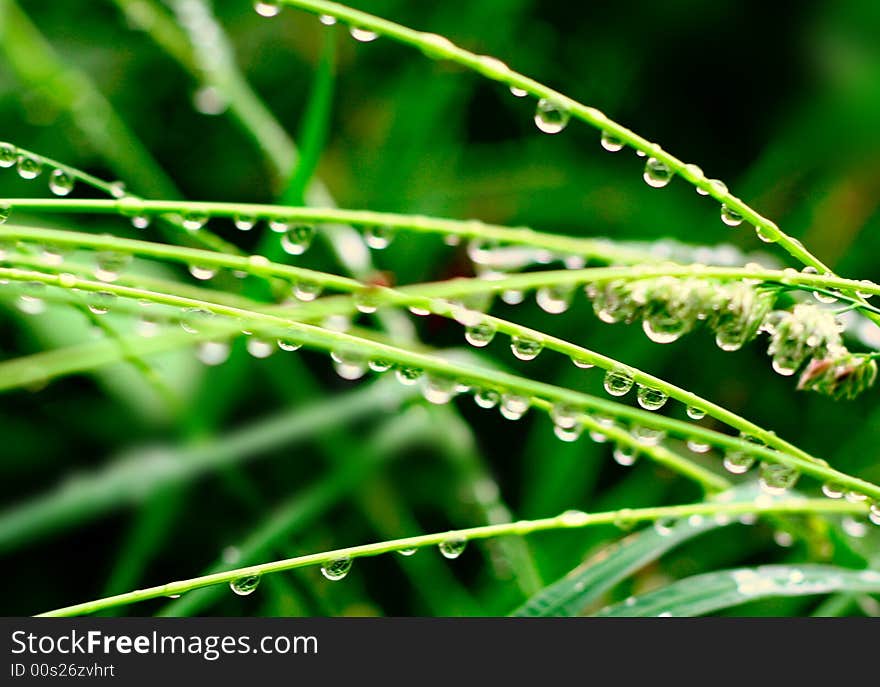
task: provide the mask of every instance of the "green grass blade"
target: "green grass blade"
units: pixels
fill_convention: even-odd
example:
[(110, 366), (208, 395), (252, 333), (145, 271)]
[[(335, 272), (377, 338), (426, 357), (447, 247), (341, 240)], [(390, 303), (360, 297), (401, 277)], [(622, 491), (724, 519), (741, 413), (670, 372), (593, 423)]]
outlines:
[[(699, 535), (724, 525), (711, 518), (704, 518), (693, 524), (683, 519), (667, 529), (647, 528), (607, 547), (559, 580), (544, 589), (510, 614), (521, 617), (577, 616), (618, 583), (639, 569), (660, 557), (671, 549)], [(745, 486), (726, 492), (735, 501), (749, 501), (758, 494), (753, 486)]]
[(605, 617), (688, 617), (705, 615), (753, 601), (776, 597), (810, 596), (840, 592), (880, 594), (880, 572), (873, 570), (854, 570), (833, 566), (804, 564), (800, 565), (771, 565), (714, 572), (688, 577), (661, 588), (607, 608), (596, 614)]

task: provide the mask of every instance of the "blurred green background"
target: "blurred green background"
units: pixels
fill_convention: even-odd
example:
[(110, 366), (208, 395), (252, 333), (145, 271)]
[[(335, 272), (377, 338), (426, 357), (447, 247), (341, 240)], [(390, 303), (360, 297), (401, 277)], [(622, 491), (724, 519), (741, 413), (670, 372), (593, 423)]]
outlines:
[[(535, 412), (512, 424), (460, 397), (451, 408), (429, 408), (397, 386), (341, 381), (323, 356), (306, 352), (252, 360), (238, 341), (230, 362), (206, 369), (187, 350), (156, 359), (181, 402), (171, 406), (125, 364), (0, 396), (0, 552), (8, 590), (0, 612), (25, 614), (201, 573), (214, 565), (254, 562), (514, 517), (542, 517), (570, 508), (593, 510), (681, 502), (700, 496), (690, 485), (644, 461), (625, 469), (612, 461), (608, 444), (557, 442), (548, 419)], [(880, 4), (874, 0), (749, 2), (690, 0), (567, 3), (512, 0), (421, 2), (360, 0), (354, 6), (449, 38), (470, 50), (490, 55), (604, 112), (718, 178), (845, 276), (880, 280), (880, 42)], [(768, 248), (746, 229), (732, 230), (718, 220), (718, 207), (678, 180), (659, 192), (641, 182), (641, 163), (633, 154), (602, 151), (597, 132), (574, 121), (560, 136), (541, 135), (532, 123), (533, 101), (511, 97), (504, 87), (386, 40), (357, 44), (342, 27), (326, 30), (313, 16), (289, 9), (274, 19), (261, 18), (246, 1), (220, 0), (212, 4), (246, 79), (289, 135), (300, 136), (316, 85), (332, 89), (332, 115), (316, 172), (341, 207), (479, 219), (575, 235), (644, 241), (672, 238), (694, 245), (734, 244), (750, 259)], [(0, 2), (0, 139), (126, 184), (144, 196), (273, 203), (284, 189), (277, 166), (228, 113), (202, 114), (193, 105), (222, 110), (185, 67), (193, 51), (174, 36), (162, 47), (143, 29), (153, 9), (175, 22), (194, 10), (189, 2)], [(267, 576), (256, 594), (241, 599), (224, 589), (189, 594), (175, 606), (147, 602), (122, 613), (447, 615), (507, 613), (540, 583), (558, 578), (620, 531), (605, 528), (472, 545), (460, 559), (449, 563), (433, 552), (358, 560), (345, 582), (328, 584), (315, 569)], [(880, 416), (874, 391), (849, 404), (794, 392), (792, 380), (773, 375), (761, 341), (731, 355), (720, 352), (705, 331), (666, 346), (652, 345), (636, 327), (599, 325), (583, 298), (564, 316), (549, 317), (531, 303), (497, 307), (500, 315), (578, 342), (676, 383), (763, 424), (843, 470), (879, 481)], [(780, 548), (770, 528), (734, 526), (683, 547), (636, 576), (619, 595), (672, 578), (734, 564), (819, 559), (808, 541)], [(8, 359), (93, 336), (83, 315), (54, 309), (39, 318), (20, 315), (4, 300), (0, 320), (0, 356)], [(464, 252), (431, 238), (403, 234), (374, 260), (400, 284), (471, 274)], [(601, 377), (548, 352), (532, 363), (514, 362), (499, 339), (479, 355), (558, 384), (600, 393)], [(417, 323), (422, 339), (436, 346), (464, 346), (458, 324), (430, 319)], [(0, 176), (0, 197), (46, 196), (45, 177), (28, 183), (6, 170)], [(815, 599), (757, 603), (739, 613), (809, 613)], [(85, 216), (64, 226), (133, 236), (126, 222)], [(333, 271), (341, 269), (325, 246), (315, 246), (302, 265)], [(249, 251), (258, 238), (212, 222), (212, 229)], [(845, 564), (867, 540), (841, 543), (834, 559)], [(335, 79), (315, 77), (332, 42)], [(30, 220), (51, 227), (63, 220), (51, 217)]]

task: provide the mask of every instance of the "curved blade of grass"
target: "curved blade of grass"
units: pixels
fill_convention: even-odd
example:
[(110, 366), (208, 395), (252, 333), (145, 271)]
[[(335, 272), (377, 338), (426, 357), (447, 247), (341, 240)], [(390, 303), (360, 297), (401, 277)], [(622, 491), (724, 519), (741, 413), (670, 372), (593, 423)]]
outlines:
[[(78, 279), (69, 275), (57, 276), (0, 267), (0, 277), (26, 282), (41, 282), (48, 285), (111, 293), (124, 297), (150, 300), (159, 304), (199, 310), (230, 317), (242, 326), (258, 331), (271, 331), (275, 337), (292, 337), (301, 344), (331, 353), (348, 351), (366, 359), (387, 361), (400, 367), (408, 367), (449, 380), (466, 380), (468, 384), (517, 394), (531, 401), (531, 405), (550, 411), (560, 403), (602, 412), (612, 417), (637, 418), (649, 427), (661, 422), (671, 423), (686, 436), (697, 436), (706, 430), (696, 427), (692, 433), (687, 423), (678, 423), (616, 403), (505, 373), (464, 365), (452, 360), (381, 343), (347, 333), (334, 331), (284, 318), (140, 289)], [(628, 432), (617, 427), (610, 427), (587, 415), (578, 418), (585, 429), (597, 432), (621, 444), (628, 446), (676, 471), (697, 481), (706, 489), (715, 490), (726, 488), (727, 480), (662, 447), (643, 445)], [(724, 443), (728, 438), (714, 432), (707, 433)], [(737, 440), (745, 448), (755, 444)], [(783, 460), (804, 460), (786, 456)], [(824, 469), (810, 463), (812, 469)]]
[(359, 558), (395, 552), (404, 549), (437, 546), (450, 540), (473, 540), (512, 535), (521, 536), (541, 531), (584, 528), (588, 526), (651, 521), (663, 518), (685, 518), (695, 515), (707, 516), (757, 514), (831, 513), (836, 514), (856, 513), (863, 514), (868, 511), (865, 505), (826, 499), (801, 499), (764, 500), (751, 503), (730, 503), (708, 502), (687, 505), (623, 510), (600, 513), (564, 513), (555, 517), (485, 526), (403, 538), (313, 554), (230, 570), (135, 591), (54, 610), (41, 615), (61, 617), (95, 613), (105, 609), (150, 599), (175, 595), (216, 584), (228, 583), (244, 577), (256, 576), (320, 564), (343, 558)]
[[(614, 359), (538, 331), (490, 315), (478, 314), (479, 320), (510, 336), (542, 342), (544, 346), (576, 360), (582, 360), (605, 370), (626, 369), (632, 376), (635, 383), (659, 390), (688, 406), (699, 408), (716, 419), (746, 434), (756, 437), (771, 447), (793, 454), (804, 460), (815, 462), (815, 458), (769, 431), (717, 405), (666, 381), (626, 365)], [(416, 306), (443, 317), (462, 321), (462, 308), (445, 301), (437, 300), (439, 296), (464, 296), (473, 294), (468, 288), (487, 284), (481, 280), (454, 280), (450, 282), (380, 290), (370, 293), (373, 301)], [(557, 274), (574, 284), (588, 281), (594, 282), (628, 273), (644, 274), (644, 269), (640, 268), (601, 268), (565, 271)], [(319, 303), (285, 311), (288, 316), (297, 316), (299, 320), (318, 319), (327, 315)], [(363, 289), (360, 283), (310, 271), (307, 278), (327, 281), (344, 290)], [(140, 242), (129, 242), (125, 244), (144, 253), (157, 250), (163, 258), (170, 254), (164, 247)], [(518, 275), (527, 279), (510, 278), (500, 281), (534, 285), (539, 274)], [(776, 271), (761, 272), (765, 277), (774, 276), (780, 279), (789, 279), (787, 274)], [(290, 267), (270, 265), (261, 267), (283, 273), (290, 273)], [(713, 275), (740, 274), (730, 269), (713, 270), (706, 268)], [(303, 317), (307, 312), (316, 310), (315, 318)], [(355, 303), (349, 302), (346, 312), (353, 312)], [(250, 263), (239, 259), (240, 266), (248, 268)], [(498, 287), (494, 281), (488, 282), (491, 288)], [(222, 260), (228, 264), (229, 259), (221, 255)], [(210, 260), (213, 256), (204, 256), (202, 260)], [(293, 274), (303, 273), (294, 269)]]
[[(246, 203), (161, 200), (146, 200), (130, 196), (118, 200), (86, 199), (39, 199), (29, 198), (3, 199), (12, 209), (62, 213), (80, 212), (124, 215), (140, 214), (150, 217), (169, 217), (173, 219), (191, 213), (212, 217), (233, 218), (237, 216), (249, 216), (261, 219), (280, 219), (292, 222), (319, 223), (332, 232), (343, 226), (350, 231), (350, 225), (362, 227), (380, 227), (490, 242), (547, 250), (563, 255), (570, 255), (620, 264), (658, 263), (660, 259), (645, 251), (621, 247), (606, 239), (591, 239), (539, 232), (527, 227), (509, 227), (491, 224), (476, 220), (457, 220), (361, 210), (347, 210), (324, 206), (314, 207)], [(363, 269), (351, 273), (364, 274)]]
[[(713, 518), (702, 518), (691, 524), (686, 518), (660, 530), (653, 527), (644, 529), (604, 548), (556, 582), (549, 585), (512, 612), (511, 616), (524, 617), (543, 617), (578, 616), (605, 593), (634, 572), (660, 557), (673, 548), (703, 533), (729, 524), (730, 520), (720, 520)], [(760, 493), (753, 485), (745, 485), (717, 495), (717, 501), (723, 497), (732, 502), (749, 502)]]
[(472, 70), (485, 77), (522, 90), (534, 97), (547, 100), (576, 118), (614, 137), (630, 147), (658, 160), (687, 181), (739, 214), (760, 229), (764, 235), (778, 243), (794, 257), (822, 272), (830, 272), (829, 268), (794, 239), (788, 236), (773, 222), (730, 193), (725, 187), (714, 184), (694, 165), (688, 165), (661, 148), (612, 120), (604, 114), (511, 69), (500, 60), (487, 56), (481, 56), (460, 48), (444, 37), (429, 33), (415, 30), (339, 3), (320, 0), (281, 0), (285, 4), (317, 14), (331, 16), (349, 25), (369, 30), (415, 48), (434, 59), (445, 59)]
[[(581, 393), (518, 376), (468, 365), (430, 354), (417, 352), (347, 333), (330, 330), (281, 317), (140, 289), (78, 279), (70, 275), (51, 275), (0, 267), (0, 276), (16, 281), (33, 282), (97, 292), (106, 291), (126, 298), (143, 299), (183, 309), (192, 308), (230, 317), (243, 327), (272, 332), (279, 337), (291, 337), (303, 345), (328, 352), (350, 352), (366, 360), (380, 360), (426, 372), (439, 378), (523, 396), (535, 406), (551, 413), (559, 404), (659, 429), (682, 438), (702, 440), (714, 446), (742, 450), (763, 460), (788, 465), (823, 481), (833, 481), (853, 490), (877, 498), (880, 494), (879, 486), (832, 469), (823, 463), (769, 449), (701, 427)], [(628, 446), (712, 490), (724, 489), (728, 484), (727, 480), (662, 447), (644, 445), (625, 430), (604, 424), (589, 415), (581, 415), (577, 418), (584, 427), (624, 446)]]
[(880, 572), (873, 570), (857, 570), (825, 565), (803, 564), (799, 565), (771, 565), (706, 573), (682, 579), (667, 586), (604, 609), (595, 615), (605, 617), (689, 617), (705, 615), (753, 601), (776, 597), (808, 596), (840, 592), (880, 594)]
[[(488, 78), (542, 100), (597, 129), (661, 164), (721, 204), (722, 212), (732, 211), (754, 226), (757, 232), (763, 239), (777, 244), (803, 264), (814, 268), (820, 273), (833, 273), (831, 269), (812, 253), (798, 240), (788, 235), (774, 222), (731, 193), (726, 185), (708, 178), (696, 164), (688, 164), (629, 129), (619, 124), (597, 109), (583, 104), (509, 68), (504, 62), (493, 57), (475, 54), (457, 46), (443, 36), (415, 30), (341, 4), (324, 0), (281, 0), (285, 4), (317, 14), (331, 16), (351, 26), (369, 30), (415, 48), (432, 59), (445, 59), (472, 70)], [(869, 318), (880, 325), (880, 314), (868, 313)], [(861, 304), (866, 301), (854, 290), (853, 295)]]

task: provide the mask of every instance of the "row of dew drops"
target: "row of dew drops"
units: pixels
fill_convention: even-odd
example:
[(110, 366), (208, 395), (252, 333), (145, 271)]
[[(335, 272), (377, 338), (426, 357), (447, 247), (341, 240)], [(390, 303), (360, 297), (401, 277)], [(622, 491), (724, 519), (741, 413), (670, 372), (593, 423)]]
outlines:
[[(335, 371), (345, 380), (358, 380), (369, 371), (380, 373), (394, 369), (398, 382), (407, 385), (422, 384), (422, 395), (430, 402), (437, 404), (448, 403), (459, 393), (473, 392), (476, 405), (487, 410), (497, 406), (504, 419), (515, 420), (522, 418), (531, 407), (531, 399), (524, 395), (477, 387), (450, 379), (428, 375), (413, 367), (395, 366), (386, 361), (372, 360), (347, 352), (331, 352)], [(621, 367), (607, 370), (603, 382), (604, 389), (610, 396), (623, 397), (635, 387), (637, 403), (646, 410), (660, 410), (669, 398), (663, 390), (635, 382), (633, 372)], [(496, 336), (496, 329), (490, 322), (481, 319), (481, 313), (460, 309), (454, 318), (465, 326), (465, 338), (473, 347), (487, 346)], [(781, 493), (794, 486), (799, 476), (798, 470), (778, 463), (762, 462), (760, 472), (761, 482), (769, 493)], [(572, 442), (580, 437), (584, 429), (578, 409), (559, 404), (551, 409), (555, 435), (563, 441)], [(248, 337), (246, 348), (256, 358), (266, 358), (276, 350), (295, 351), (302, 345), (292, 338), (279, 338), (275, 344), (246, 330)], [(116, 253), (99, 253), (96, 276), (106, 281), (114, 281), (130, 256)], [(197, 357), (206, 365), (219, 365), (228, 358), (230, 347), (226, 341), (202, 341), (197, 348)], [(728, 450), (724, 457), (724, 467), (733, 474), (744, 474), (757, 462), (752, 454), (738, 450)], [(534, 360), (544, 348), (539, 340), (513, 336), (510, 345), (513, 355), (522, 360)], [(632, 428), (632, 435), (640, 444), (657, 445), (666, 437), (662, 430), (639, 426)], [(633, 465), (639, 455), (630, 445), (617, 444), (613, 452), (614, 461), (626, 466)], [(179, 322), (186, 332), (199, 333), (198, 317), (212, 317), (209, 311), (191, 310)], [(97, 293), (88, 308), (97, 315), (109, 312), (112, 293)], [(298, 298), (308, 301), (317, 297), (321, 286), (303, 282), (292, 287)], [(823, 493), (832, 498), (844, 496), (853, 501), (864, 500), (864, 496), (827, 484)], [(42, 312), (40, 298), (25, 295), (18, 307), (31, 314)], [(146, 337), (158, 333), (158, 322), (144, 317), (138, 331)], [(691, 451), (699, 454), (709, 452), (711, 445), (692, 438), (685, 443)], [(691, 420), (700, 421), (706, 414), (703, 408), (688, 406), (685, 413)], [(586, 369), (594, 366), (588, 360), (574, 356), (570, 359), (575, 366)], [(872, 504), (869, 518), (880, 525), (880, 506)], [(608, 439), (601, 431), (591, 430), (588, 436), (597, 443)], [(612, 418), (595, 417), (600, 426), (614, 427)], [(327, 323), (335, 329), (346, 329), (347, 322)], [(429, 314), (428, 310), (414, 309), (417, 314)], [(742, 437), (759, 444), (755, 438)]]
[[(339, 581), (346, 578), (353, 566), (353, 558), (349, 556), (328, 559), (320, 565), (320, 571), (323, 577), (330, 581)], [(467, 539), (456, 534), (438, 543), (438, 550), (445, 559), (453, 560), (461, 556), (467, 545)], [(229, 582), (229, 587), (236, 595), (247, 596), (253, 593), (258, 587), (261, 577), (258, 573), (234, 579)], [(579, 527), (589, 523), (590, 516), (584, 511), (570, 510), (561, 514), (557, 519), (564, 527)], [(668, 536), (673, 533), (680, 520), (676, 518), (657, 518), (651, 527), (661, 536)], [(866, 526), (854, 518), (848, 517), (843, 519), (842, 526), (845, 533), (853, 537), (864, 537), (867, 531)], [(774, 540), (779, 546), (788, 547), (794, 543), (794, 538), (789, 532), (779, 530), (774, 533)], [(635, 523), (623, 509), (615, 523), (619, 528), (630, 529)], [(696, 528), (704, 527), (705, 515), (695, 514), (684, 520), (688, 526)], [(758, 516), (754, 513), (744, 513), (737, 518), (740, 523), (746, 525), (754, 525)], [(870, 510), (869, 520), (880, 526), (880, 508), (875, 503)], [(417, 546), (397, 549), (396, 553), (405, 557), (413, 556), (418, 550)], [(732, 520), (727, 514), (720, 513), (713, 517), (718, 524), (727, 526)], [(843, 491), (831, 492), (832, 487), (827, 486), (822, 489), (831, 498), (843, 497)], [(765, 489), (765, 496), (758, 497), (759, 501), (778, 495), (784, 492)], [(861, 500), (851, 497), (849, 492), (846, 497), (853, 501)], [(766, 485), (762, 478), (762, 487)]]
[[(428, 402), (445, 405), (460, 393), (472, 393), (476, 405), (484, 409), (498, 408), (503, 418), (514, 421), (521, 419), (531, 407), (532, 399), (526, 395), (477, 386), (453, 379), (428, 375), (415, 367), (397, 366), (385, 361), (369, 360), (349, 353), (331, 352), (336, 373), (346, 380), (358, 380), (368, 371), (380, 373), (393, 369), (397, 381), (405, 385), (421, 384), (422, 395)], [(603, 386), (611, 396), (623, 397), (635, 387), (638, 404), (646, 410), (658, 410), (666, 404), (669, 395), (659, 389), (635, 383), (633, 374), (621, 367), (606, 371)], [(759, 467), (759, 482), (763, 490), (770, 495), (781, 495), (794, 487), (801, 475), (797, 468), (781, 463), (761, 461)], [(572, 442), (580, 438), (584, 429), (581, 418), (583, 411), (577, 407), (558, 402), (549, 411), (555, 434), (561, 441)], [(743, 449), (733, 448), (724, 452), (723, 467), (734, 475), (743, 475), (753, 468), (758, 461), (755, 455)], [(655, 427), (636, 425), (629, 430), (637, 445), (658, 446), (666, 437), (665, 431)], [(633, 466), (638, 458), (638, 450), (629, 443), (614, 442), (613, 459), (622, 466)], [(821, 491), (829, 498), (845, 498), (853, 503), (866, 501), (868, 496), (828, 482)], [(248, 343), (248, 350), (257, 357), (269, 356), (275, 347), (269, 342), (253, 338)], [(529, 341), (524, 355), (523, 342), (514, 338), (511, 349), (526, 360), (537, 356), (535, 344)], [(693, 437), (685, 442), (688, 449), (698, 455), (711, 451), (711, 445)], [(686, 416), (697, 422), (706, 416), (706, 411), (696, 406), (686, 406)], [(600, 427), (619, 428), (613, 418), (596, 415), (592, 418)], [(869, 516), (870, 521), (880, 526), (880, 502), (870, 505)], [(588, 434), (592, 441), (603, 444), (610, 439), (599, 429), (592, 429)], [(290, 341), (278, 340), (280, 350), (297, 350), (300, 346)], [(764, 447), (764, 441), (741, 432), (740, 439)], [(594, 366), (580, 358), (571, 358), (575, 366), (586, 369)], [(484, 329), (477, 344), (482, 344), (487, 335)]]
[[(39, 178), (43, 171), (43, 163), (38, 157), (21, 151), (15, 146), (6, 142), (0, 142), (0, 168), (6, 169), (15, 167), (18, 174), (22, 179), (30, 181)], [(55, 195), (63, 197), (71, 193), (75, 184), (75, 177), (63, 168), (54, 168), (49, 174), (48, 185), (51, 192)], [(5, 204), (0, 206), (0, 222), (5, 221), (8, 217), (11, 208)]]
[[(268, 221), (270, 229), (282, 234), (282, 245), (289, 254), (302, 254), (309, 246), (314, 230), (310, 225), (293, 225), (283, 219), (273, 218)], [(512, 420), (522, 418), (529, 406), (528, 399), (515, 395), (503, 395), (493, 390), (477, 390), (475, 400), (481, 407), (490, 408), (500, 403), (502, 416)], [(19, 152), (15, 146), (0, 142), (0, 168), (15, 167), (22, 179), (33, 180), (42, 174), (42, 163), (34, 156)], [(762, 463), (761, 479), (768, 491), (789, 489), (797, 479), (798, 471), (780, 464)], [(334, 354), (336, 369), (345, 379), (358, 379), (369, 369), (379, 372), (389, 369), (390, 365), (375, 361), (364, 365)], [(541, 100), (535, 120), (539, 128), (550, 133), (562, 131), (568, 118)], [(555, 435), (568, 442), (579, 438), (582, 429), (572, 413), (553, 412)], [(467, 386), (433, 380), (424, 385), (425, 398), (436, 403), (446, 402)], [(633, 386), (632, 375), (625, 371), (611, 369), (606, 374), (603, 387), (613, 396), (624, 396)], [(563, 312), (567, 307), (567, 294), (553, 289), (540, 289), (536, 296), (539, 305), (549, 313)], [(108, 281), (114, 280), (126, 257), (111, 253), (99, 255), (96, 277)], [(62, 168), (56, 168), (50, 173), (49, 188), (56, 196), (67, 196), (74, 188), (74, 177)], [(533, 360), (544, 346), (539, 341), (513, 336), (510, 349), (520, 360)], [(657, 410), (665, 404), (667, 397), (661, 390), (639, 385), (637, 397), (640, 406), (648, 410)], [(200, 359), (207, 364), (220, 364), (228, 354), (228, 345), (221, 342), (205, 342), (199, 347)], [(474, 346), (486, 346), (496, 333), (489, 324), (481, 323), (466, 327), (466, 340)], [(665, 186), (673, 174), (652, 157), (647, 163), (645, 181), (655, 187)], [(390, 244), (394, 231), (385, 227), (370, 227), (365, 230), (366, 244), (375, 249), (383, 249)], [(753, 465), (754, 457), (735, 450), (725, 457), (725, 468), (736, 474), (744, 473)], [(267, 357), (274, 346), (257, 338), (250, 338), (247, 348), (254, 357)], [(307, 302), (316, 298), (321, 287), (303, 283), (294, 286), (294, 296)], [(630, 448), (617, 446), (614, 458), (623, 465), (632, 465), (637, 455)], [(24, 295), (19, 307), (33, 315), (42, 311), (40, 299)], [(845, 492), (833, 485), (826, 485), (822, 491), (831, 498), (843, 496), (856, 500), (864, 497), (854, 492)], [(422, 373), (409, 368), (399, 368), (396, 376), (404, 383), (415, 384)], [(133, 225), (145, 228), (150, 221), (136, 210), (137, 200), (132, 198), (129, 207)], [(190, 215), (183, 218), (183, 226), (190, 230), (199, 230), (207, 220), (206, 216)], [(211, 279), (216, 270), (194, 265), (189, 268), (196, 279)], [(603, 134), (602, 144), (608, 151), (622, 150), (623, 142)], [(256, 217), (237, 217), (234, 224), (241, 230), (250, 230), (256, 223)], [(734, 226), (742, 222), (742, 218), (723, 206), (722, 217), (727, 224)], [(709, 445), (691, 439), (686, 445), (694, 452), (703, 453), (709, 450)], [(278, 340), (278, 347), (291, 352), (301, 346), (290, 341)], [(872, 503), (869, 518), (880, 525), (880, 506)], [(686, 413), (694, 420), (702, 419), (706, 412), (689, 406)], [(110, 309), (102, 303), (88, 306), (96, 314), (104, 314)], [(643, 431), (641, 439), (661, 440), (654, 430)], [(124, 197), (124, 189), (117, 184), (112, 186), (114, 197)], [(9, 206), (0, 206), (0, 223), (8, 217)], [(592, 367), (589, 363), (574, 358), (575, 366)], [(599, 442), (605, 440), (601, 434), (591, 431), (591, 437)], [(509, 296), (505, 300), (517, 302), (517, 298)], [(822, 295), (823, 303), (832, 299)], [(156, 327), (144, 327), (152, 332)]]
[[(538, 98), (533, 122), (542, 133), (557, 134), (566, 128), (571, 118), (571, 111), (548, 98)], [(650, 156), (642, 150), (636, 150), (638, 157), (647, 157), (643, 174), (644, 181), (652, 188), (663, 188), (670, 182), (675, 174), (673, 169), (656, 156)], [(696, 185), (697, 194), (706, 196), (712, 193), (718, 196), (727, 195), (728, 189), (725, 183), (716, 179), (708, 179), (705, 185)], [(276, 17), (282, 10), (282, 2), (259, 0), (254, 3), (255, 11), (263, 17)], [(745, 219), (741, 213), (726, 204), (721, 204), (720, 219), (731, 228), (741, 225)], [(605, 130), (600, 139), (602, 147), (609, 152), (620, 152), (626, 145), (626, 141)], [(369, 43), (379, 37), (376, 32), (356, 26), (349, 26), (349, 33), (356, 40)], [(777, 233), (757, 225), (756, 230), (757, 237), (768, 244), (777, 241)], [(485, 56), (480, 59), (489, 67), (501, 72), (510, 71), (506, 64), (496, 58)], [(446, 38), (433, 34), (422, 34), (423, 39), (444, 48), (453, 46)], [(696, 165), (688, 164), (685, 169), (696, 179), (704, 179), (703, 171)], [(523, 98), (530, 94), (527, 90), (511, 84), (509, 90), (514, 97)], [(336, 17), (329, 15), (319, 15), (319, 22), (326, 26), (334, 26), (338, 21)], [(430, 58), (437, 55), (426, 49), (426, 53)]]
[[(324, 578), (330, 581), (339, 581), (344, 579), (352, 569), (353, 558), (348, 556), (329, 559), (321, 565), (320, 571)], [(438, 550), (444, 558), (451, 560), (458, 558), (465, 551), (467, 540), (459, 536), (451, 536), (438, 544)], [(231, 580), (229, 584), (230, 588), (236, 595), (245, 596), (252, 594), (258, 587), (260, 579), (260, 574), (254, 574)], [(396, 550), (399, 555), (409, 558), (419, 550), (415, 547), (407, 547)]]
[[(315, 232), (314, 226), (281, 217), (268, 217), (266, 221), (269, 229), (281, 235), (281, 246), (286, 253), (297, 256), (306, 252), (310, 246)], [(0, 142), (0, 168), (15, 167), (21, 179), (34, 180), (41, 176), (44, 164), (39, 157), (19, 150), (16, 146), (6, 142)], [(135, 228), (146, 229), (150, 223), (150, 217), (143, 212), (141, 199), (127, 194), (123, 182), (114, 182), (109, 185), (110, 194), (121, 201), (121, 213), (128, 217)], [(68, 196), (74, 189), (76, 178), (70, 171), (59, 167), (50, 171), (48, 185), (51, 192), (58, 197)], [(382, 250), (389, 246), (394, 237), (394, 229), (384, 226), (371, 226), (364, 229), (364, 240), (371, 249)], [(197, 212), (183, 214), (181, 221), (182, 226), (189, 231), (199, 231), (208, 221), (210, 216)], [(260, 218), (248, 215), (239, 215), (234, 218), (234, 226), (241, 231), (249, 231), (256, 226)], [(0, 202), (0, 225), (8, 219), (13, 209), (9, 203)], [(193, 276), (199, 279), (210, 279), (214, 273), (204, 268), (193, 268)]]

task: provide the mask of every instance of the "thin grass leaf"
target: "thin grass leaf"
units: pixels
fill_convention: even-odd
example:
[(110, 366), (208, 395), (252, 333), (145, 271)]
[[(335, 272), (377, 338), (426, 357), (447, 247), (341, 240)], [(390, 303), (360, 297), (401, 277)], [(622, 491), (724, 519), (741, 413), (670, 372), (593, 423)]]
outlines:
[[(701, 534), (724, 526), (730, 523), (710, 518), (702, 518), (692, 523), (686, 519), (660, 527), (647, 528), (629, 536), (603, 549), (558, 581), (548, 586), (511, 613), (513, 617), (579, 616), (605, 593), (634, 572), (660, 557), (673, 548)], [(754, 486), (748, 485), (728, 491), (723, 495), (733, 502), (746, 502), (757, 496), (758, 492)]]
[(804, 564), (800, 565), (770, 565), (713, 572), (685, 578), (660, 589), (635, 597), (602, 610), (596, 615), (604, 617), (689, 617), (705, 615), (757, 600), (779, 597), (813, 596), (839, 592), (875, 594), (880, 593), (880, 572), (873, 570), (854, 570), (833, 566)]

